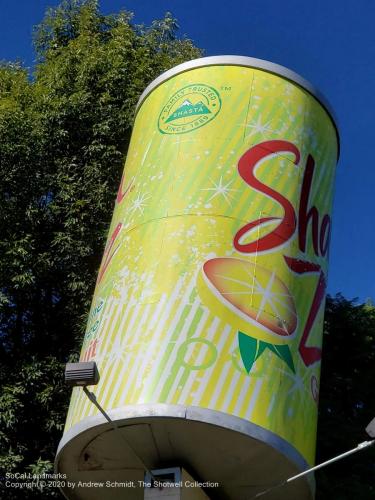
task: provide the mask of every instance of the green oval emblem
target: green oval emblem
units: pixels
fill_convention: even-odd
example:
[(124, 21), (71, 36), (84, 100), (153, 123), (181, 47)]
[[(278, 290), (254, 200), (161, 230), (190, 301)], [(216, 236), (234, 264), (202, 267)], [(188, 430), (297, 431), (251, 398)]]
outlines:
[(158, 123), (158, 127), (161, 133), (168, 134), (180, 134), (189, 132), (205, 125), (214, 119), (221, 109), (221, 101), (219, 93), (213, 87), (203, 84), (190, 84), (182, 88), (173, 94), (163, 108), (159, 116)]

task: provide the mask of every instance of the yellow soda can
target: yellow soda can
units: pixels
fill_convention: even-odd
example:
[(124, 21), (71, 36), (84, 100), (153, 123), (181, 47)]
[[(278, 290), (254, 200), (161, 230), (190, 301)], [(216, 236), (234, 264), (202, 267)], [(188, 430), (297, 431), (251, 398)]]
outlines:
[[(245, 498), (314, 464), (323, 320), (328, 265), (333, 185), (338, 153), (338, 132), (328, 104), (310, 84), (291, 71), (276, 64), (241, 56), (214, 56), (187, 62), (161, 75), (143, 92), (137, 107), (133, 132), (95, 291), (80, 361), (96, 361), (101, 379), (95, 390), (96, 398), (127, 436), (133, 427), (134, 447), (150, 469), (164, 463), (187, 463), (202, 479), (219, 482), (214, 497)], [(106, 464), (104, 456), (116, 455), (103, 419), (80, 389), (74, 388), (56, 468), (77, 479), (84, 468), (94, 474), (115, 469), (112, 462)], [(312, 485), (303, 480), (275, 492), (275, 498), (313, 499)], [(94, 466), (78, 466), (69, 456), (91, 456)], [(124, 463), (117, 457), (119, 471), (134, 463), (128, 454)], [(141, 428), (147, 427), (148, 440), (141, 441)]]

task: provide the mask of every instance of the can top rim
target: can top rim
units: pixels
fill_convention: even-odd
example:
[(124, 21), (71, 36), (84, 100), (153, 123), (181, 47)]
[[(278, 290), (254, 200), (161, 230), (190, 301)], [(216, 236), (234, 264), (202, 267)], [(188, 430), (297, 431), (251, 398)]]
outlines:
[(136, 106), (136, 114), (146, 98), (153, 90), (166, 81), (176, 75), (192, 69), (208, 66), (225, 65), (243, 66), (258, 69), (262, 69), (269, 72), (283, 77), (297, 84), (311, 94), (324, 107), (331, 119), (336, 129), (337, 137), (339, 143), (338, 122), (331, 106), (328, 101), (318, 89), (305, 79), (293, 71), (281, 65), (260, 59), (251, 57), (234, 55), (222, 55), (218, 56), (212, 56), (200, 58), (188, 61), (178, 65), (164, 72), (149, 84), (141, 95)]

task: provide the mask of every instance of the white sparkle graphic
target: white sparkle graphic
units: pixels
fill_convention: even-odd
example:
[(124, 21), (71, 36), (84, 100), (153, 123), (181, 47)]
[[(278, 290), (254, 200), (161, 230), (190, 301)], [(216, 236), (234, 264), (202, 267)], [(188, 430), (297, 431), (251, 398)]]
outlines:
[(217, 183), (211, 179), (210, 179), (214, 187), (201, 189), (207, 191), (212, 191), (213, 193), (211, 197), (206, 201), (210, 202), (214, 197), (221, 195), (231, 207), (231, 203), (230, 199), (231, 195), (230, 192), (234, 192), (238, 190), (237, 189), (233, 189), (229, 187), (233, 182), (233, 180), (228, 182), (229, 183), (225, 184), (224, 185), (222, 176), (221, 175), (219, 182)]
[(271, 122), (272, 121), (270, 121), (266, 123), (262, 123), (262, 118), (259, 116), (257, 120), (253, 120), (253, 121), (243, 126), (246, 128), (254, 129), (247, 135), (251, 136), (257, 133), (259, 133), (263, 135), (265, 132), (274, 132), (269, 126)]
[(129, 208), (130, 212), (134, 212), (138, 210), (142, 215), (144, 212), (144, 208), (148, 205), (144, 202), (146, 202), (146, 200), (150, 198), (150, 196), (146, 194), (139, 194), (132, 204)]
[(116, 361), (124, 361), (125, 357), (127, 353), (125, 347), (126, 346), (120, 342), (122, 341), (118, 338), (114, 338), (116, 339), (112, 342), (111, 343), (111, 348), (107, 355), (105, 357), (110, 363), (114, 363)]
[(299, 373), (293, 374), (290, 370), (286, 371), (284, 369), (278, 368), (277, 370), (281, 372), (283, 376), (287, 377), (292, 380), (292, 385), (288, 391), (287, 396), (297, 396), (301, 397), (301, 393), (304, 393), (309, 396), (311, 395), (309, 390), (307, 389), (305, 384), (305, 380), (308, 375), (307, 369), (302, 377)]

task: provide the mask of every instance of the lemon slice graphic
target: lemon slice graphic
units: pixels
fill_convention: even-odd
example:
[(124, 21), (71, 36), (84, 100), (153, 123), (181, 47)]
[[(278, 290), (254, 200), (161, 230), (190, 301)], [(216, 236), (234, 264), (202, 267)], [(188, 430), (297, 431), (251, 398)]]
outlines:
[(198, 280), (198, 289), (202, 299), (209, 308), (237, 328), (239, 332), (239, 348), (245, 368), (249, 373), (253, 364), (267, 348), (285, 362), (294, 372), (294, 364), (288, 343), (296, 330), (297, 324), (297, 314), (293, 298), (287, 287), (275, 273), (263, 267), (241, 259), (220, 257), (208, 260), (203, 265), (202, 272)]

